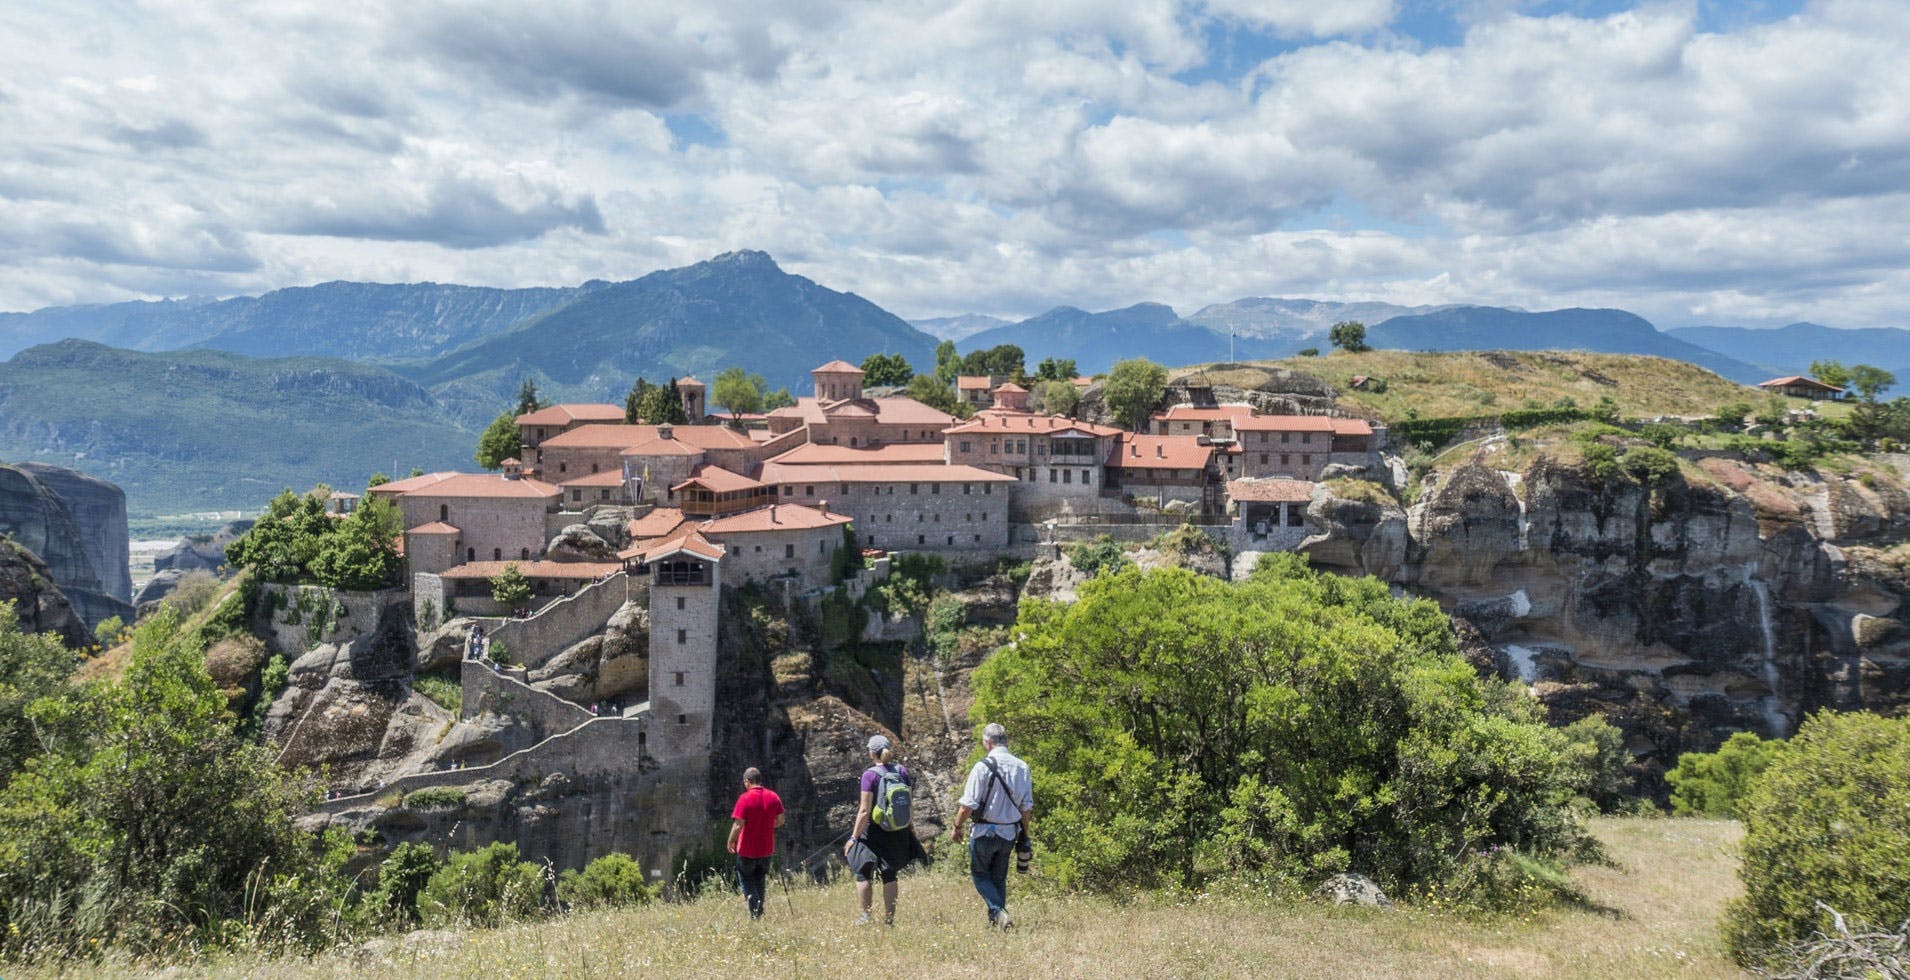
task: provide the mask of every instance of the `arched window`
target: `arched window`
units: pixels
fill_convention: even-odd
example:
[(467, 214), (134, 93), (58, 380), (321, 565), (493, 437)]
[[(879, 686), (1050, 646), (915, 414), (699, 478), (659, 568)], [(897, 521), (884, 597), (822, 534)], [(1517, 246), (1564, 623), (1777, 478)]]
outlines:
[(439, 518), (440, 521), (448, 521), (448, 504), (441, 504)]

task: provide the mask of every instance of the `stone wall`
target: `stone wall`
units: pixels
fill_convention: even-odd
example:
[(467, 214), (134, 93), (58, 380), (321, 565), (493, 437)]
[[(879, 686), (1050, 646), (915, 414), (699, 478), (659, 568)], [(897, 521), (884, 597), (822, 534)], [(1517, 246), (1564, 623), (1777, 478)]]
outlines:
[(287, 585), (266, 582), (261, 587), (254, 628), (266, 638), (271, 649), (295, 657), (320, 644), (342, 645), (375, 632), (386, 607), (413, 602), (411, 594), (402, 589), (390, 589), (373, 592), (349, 592), (313, 585)]
[(725, 583), (734, 586), (751, 580), (761, 582), (781, 576), (792, 576), (802, 589), (813, 589), (828, 583), (832, 556), (840, 548), (843, 538), (840, 525), (721, 535), (719, 543), (726, 548), (727, 554), (720, 565)]
[(546, 541), (546, 514), (552, 501), (535, 497), (458, 497), (436, 496), (428, 488), (397, 496), (406, 528), (442, 521), (459, 529), (457, 561), (520, 560), (542, 554)]
[(545, 733), (561, 733), (598, 718), (586, 708), (530, 685), (522, 668), (497, 669), (481, 661), (466, 660), (461, 663), (461, 717), (469, 719), (486, 712), (521, 716)]
[[(603, 581), (590, 584), (572, 595), (547, 604), (530, 618), (505, 620), (489, 631), (491, 641), (505, 643), (512, 662), (535, 667), (585, 638), (601, 631), (608, 620), (632, 595), (628, 575), (620, 572)], [(458, 602), (460, 613), (479, 614), (489, 611), (482, 607), (495, 603), (460, 598)]]
[(1012, 483), (971, 481), (785, 484), (784, 490), (794, 491), (778, 498), (781, 502), (814, 505), (826, 499), (832, 512), (852, 517), (860, 544), (870, 547), (936, 551), (1004, 546), (1008, 541), (1008, 512), (1017, 486)]

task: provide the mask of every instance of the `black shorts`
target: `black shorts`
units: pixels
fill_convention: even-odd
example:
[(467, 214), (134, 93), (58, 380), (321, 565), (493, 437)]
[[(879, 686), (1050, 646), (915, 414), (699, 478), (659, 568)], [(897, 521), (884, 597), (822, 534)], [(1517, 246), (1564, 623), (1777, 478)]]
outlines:
[(878, 826), (872, 825), (867, 828), (864, 838), (871, 852), (878, 858), (877, 862), (857, 870), (856, 881), (869, 881), (878, 876), (885, 883), (895, 883), (899, 872), (910, 860), (913, 835), (911, 830), (888, 831)]
[(879, 862), (866, 865), (855, 872), (855, 881), (864, 882), (872, 881), (878, 878), (884, 883), (896, 883), (898, 874), (896, 869), (887, 866)]

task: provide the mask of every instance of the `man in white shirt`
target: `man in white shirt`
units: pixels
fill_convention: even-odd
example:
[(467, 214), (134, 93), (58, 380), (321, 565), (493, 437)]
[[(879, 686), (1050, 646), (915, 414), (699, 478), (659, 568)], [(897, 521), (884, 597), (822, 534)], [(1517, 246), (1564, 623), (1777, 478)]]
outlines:
[(1008, 750), (1008, 738), (1002, 725), (991, 723), (983, 729), (982, 740), (986, 755), (970, 769), (959, 803), (959, 809), (951, 831), (951, 839), (960, 842), (964, 825), (973, 822), (969, 844), (972, 883), (987, 907), (989, 925), (1006, 929), (1014, 925), (1006, 909), (1008, 866), (1019, 834), (1032, 831), (1031, 816), (1033, 804), (1031, 779), (1027, 765)]

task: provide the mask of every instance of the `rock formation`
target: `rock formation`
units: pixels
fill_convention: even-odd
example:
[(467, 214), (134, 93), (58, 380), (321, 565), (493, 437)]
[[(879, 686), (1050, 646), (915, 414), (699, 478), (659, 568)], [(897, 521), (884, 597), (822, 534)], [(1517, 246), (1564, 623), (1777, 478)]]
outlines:
[(52, 577), (51, 571), (33, 552), (6, 538), (0, 536), (0, 603), (9, 602), (14, 604), (20, 627), (29, 632), (52, 633), (68, 646), (78, 648), (93, 641), (90, 633)]
[(0, 531), (38, 556), (88, 629), (112, 615), (132, 620), (127, 523), (124, 493), (115, 485), (70, 470), (34, 463), (0, 465)]

